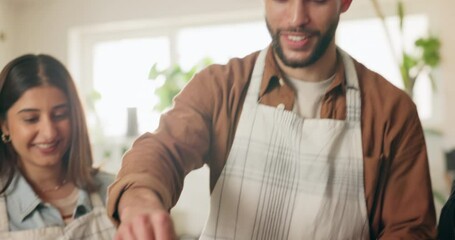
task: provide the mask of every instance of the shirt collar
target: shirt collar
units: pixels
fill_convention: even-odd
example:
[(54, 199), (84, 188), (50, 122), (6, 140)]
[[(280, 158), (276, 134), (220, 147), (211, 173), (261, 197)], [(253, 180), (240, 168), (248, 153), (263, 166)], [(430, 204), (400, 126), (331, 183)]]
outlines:
[(335, 78), (329, 86), (326, 93), (330, 93), (339, 89), (344, 92), (346, 88), (346, 79), (344, 63), (343, 62), (342, 57), (337, 51), (337, 59), (338, 57), (337, 64), (337, 68)]
[[(283, 75), (276, 61), (275, 57), (273, 53), (273, 49), (271, 45), (268, 46), (267, 53), (265, 63), (265, 67), (262, 80), (260, 92), (261, 97), (274, 88), (280, 86), (280, 79), (284, 79)], [(338, 52), (337, 54), (338, 60), (336, 74), (335, 78), (330, 85), (327, 90), (326, 94), (341, 88), (341, 91), (344, 91), (345, 87), (346, 81), (344, 66), (341, 56)]]
[[(18, 170), (16, 173), (11, 183), (6, 191), (7, 200), (6, 203), (9, 214), (9, 217), (14, 218), (19, 222), (23, 222), (25, 218), (35, 211), (40, 205), (45, 207), (44, 203), (34, 191), (26, 180)], [(89, 193), (87, 191), (80, 189), (75, 211), (75, 218), (76, 218), (92, 210), (92, 206)]]
[(90, 195), (87, 191), (80, 189), (79, 191), (79, 195), (78, 200), (76, 205), (75, 214), (75, 218), (77, 218), (91, 211), (93, 207), (90, 199)]
[(17, 220), (22, 221), (39, 206), (42, 202), (40, 198), (36, 194), (23, 176), (17, 171), (13, 179), (6, 192), (7, 198), (7, 209), (11, 211), (8, 212), (13, 213), (8, 217), (19, 219)]
[(276, 62), (273, 52), (272, 46), (270, 45), (267, 50), (266, 58), (265, 61), (265, 65), (260, 91), (260, 98), (264, 95), (269, 91), (277, 86), (279, 86), (279, 81), (282, 77), (282, 74)]

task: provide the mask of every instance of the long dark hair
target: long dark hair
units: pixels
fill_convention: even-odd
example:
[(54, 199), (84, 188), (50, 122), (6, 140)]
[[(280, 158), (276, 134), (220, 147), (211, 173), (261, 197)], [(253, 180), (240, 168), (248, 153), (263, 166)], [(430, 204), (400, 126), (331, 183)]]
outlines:
[[(45, 85), (57, 87), (67, 96), (70, 111), (71, 127), (71, 138), (70, 145), (63, 158), (63, 165), (66, 177), (79, 187), (87, 190), (90, 192), (97, 190), (97, 185), (94, 179), (97, 170), (92, 167), (93, 159), (83, 108), (78, 96), (75, 84), (68, 71), (61, 62), (51, 56), (42, 54), (38, 55), (28, 54), (19, 57), (8, 63), (0, 73), (0, 124), (7, 120), (7, 112), (14, 103), (29, 89)], [(11, 143), (5, 143), (0, 140), (0, 177), (3, 183), (0, 187), (0, 194), (4, 193), (11, 183), (18, 165), (18, 156)], [(4, 133), (0, 129), (0, 134)]]

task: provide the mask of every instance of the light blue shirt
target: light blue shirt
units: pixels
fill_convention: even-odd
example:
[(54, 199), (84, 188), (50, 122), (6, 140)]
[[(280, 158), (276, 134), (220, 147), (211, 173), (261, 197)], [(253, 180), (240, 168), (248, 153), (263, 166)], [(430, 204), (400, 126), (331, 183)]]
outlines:
[[(58, 209), (49, 204), (42, 201), (33, 190), (24, 177), (18, 172), (13, 179), (6, 192), (6, 204), (9, 222), (9, 231), (16, 231), (54, 226), (65, 226), (64, 221), (59, 212)], [(79, 189), (79, 194), (75, 210), (74, 211), (73, 216), (77, 218), (91, 211), (93, 208), (88, 192), (82, 189)], [(102, 172), (99, 172), (95, 177), (96, 182), (100, 185), (99, 192), (101, 199), (105, 201), (107, 188), (114, 180), (114, 176), (110, 174)]]

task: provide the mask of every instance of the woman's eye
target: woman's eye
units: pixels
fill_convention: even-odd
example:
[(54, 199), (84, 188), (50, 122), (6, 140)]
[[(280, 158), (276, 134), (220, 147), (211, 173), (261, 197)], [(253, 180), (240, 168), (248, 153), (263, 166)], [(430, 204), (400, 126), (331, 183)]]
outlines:
[(69, 115), (67, 111), (59, 113), (58, 113), (53, 116), (54, 119), (56, 120), (60, 120), (68, 118)]
[(39, 121), (39, 118), (37, 117), (31, 117), (27, 118), (22, 119), (27, 123), (35, 123)]

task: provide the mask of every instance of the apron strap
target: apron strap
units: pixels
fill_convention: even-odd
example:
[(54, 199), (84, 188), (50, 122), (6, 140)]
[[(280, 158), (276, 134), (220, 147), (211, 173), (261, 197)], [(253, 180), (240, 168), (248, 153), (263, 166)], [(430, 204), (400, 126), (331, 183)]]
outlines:
[[(0, 233), (9, 231), (9, 225), (8, 214), (6, 206), (6, 194), (5, 192), (1, 195), (0, 196)], [(0, 186), (4, 187), (4, 185), (3, 181), (0, 181)]]
[(6, 197), (2, 196), (0, 198), (0, 233), (3, 232), (8, 232), (9, 230), (9, 226), (8, 215), (6, 207), (6, 203), (5, 198)]
[(98, 192), (93, 192), (91, 193), (90, 194), (90, 199), (92, 203), (93, 208), (100, 208), (98, 207), (104, 208), (104, 205), (102, 200)]
[(346, 105), (347, 109), (346, 114), (346, 121), (351, 122), (360, 122), (361, 114), (361, 97), (360, 93), (357, 73), (354, 64), (353, 60), (350, 55), (340, 48), (337, 49), (342, 58), (345, 69), (346, 83)]
[(259, 95), (262, 79), (266, 56), (268, 51), (268, 48), (264, 48), (266, 49), (261, 50), (256, 60), (255, 66), (254, 66), (248, 89), (245, 100), (245, 103), (253, 104), (257, 104), (259, 101)]

